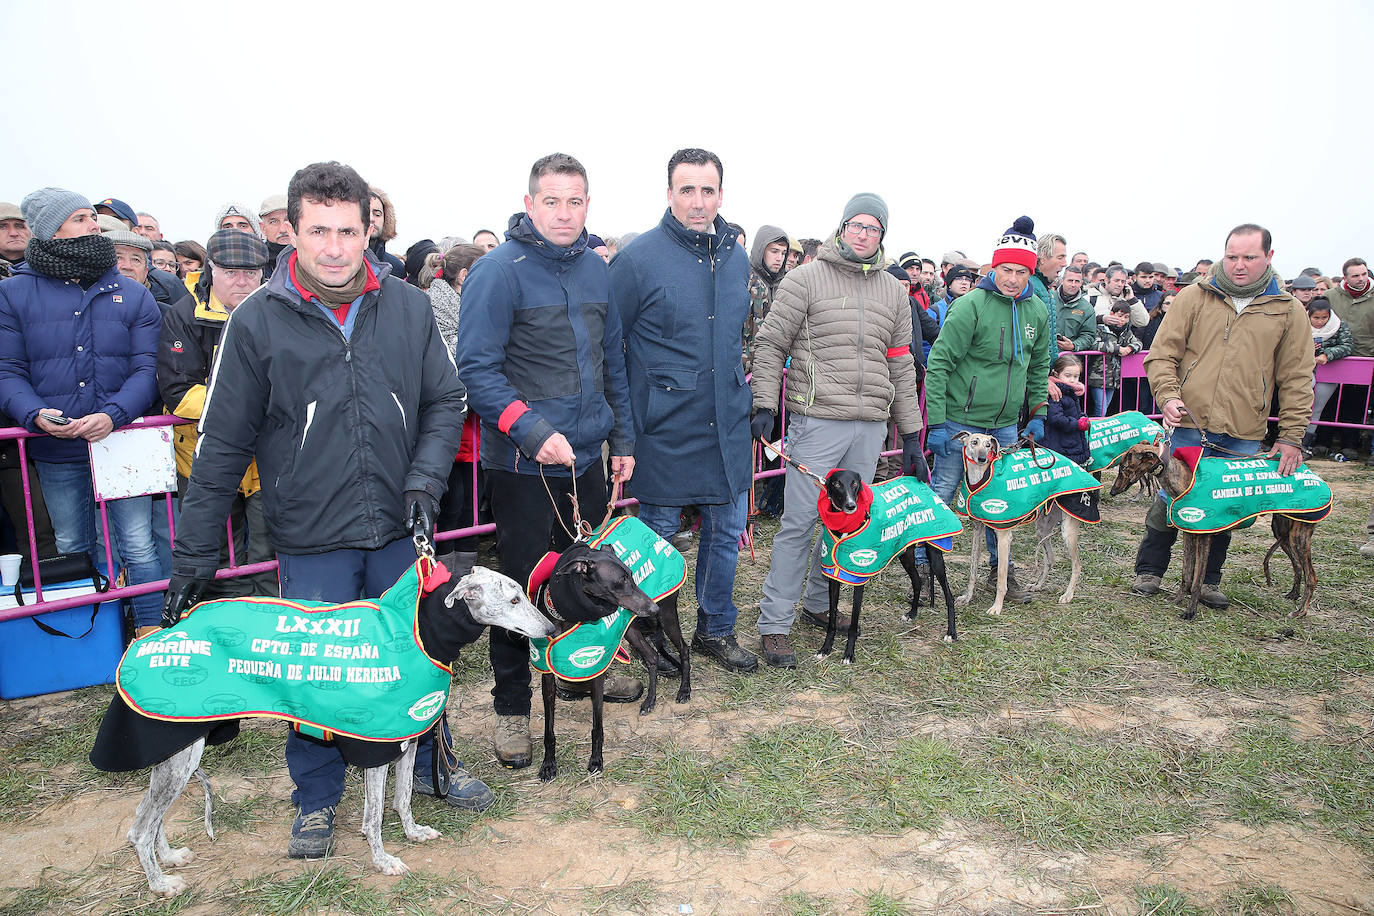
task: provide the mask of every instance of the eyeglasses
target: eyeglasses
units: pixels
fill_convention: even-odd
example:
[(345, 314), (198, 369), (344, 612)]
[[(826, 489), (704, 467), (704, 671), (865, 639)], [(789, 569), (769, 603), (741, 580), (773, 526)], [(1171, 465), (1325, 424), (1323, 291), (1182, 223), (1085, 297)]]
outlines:
[(856, 236), (866, 236), (872, 238), (878, 237), (881, 233), (881, 227), (872, 225), (868, 225), (850, 221), (845, 223), (845, 230)]
[(151, 263), (157, 269), (169, 272), (175, 272), (178, 267), (174, 259), (153, 259)]

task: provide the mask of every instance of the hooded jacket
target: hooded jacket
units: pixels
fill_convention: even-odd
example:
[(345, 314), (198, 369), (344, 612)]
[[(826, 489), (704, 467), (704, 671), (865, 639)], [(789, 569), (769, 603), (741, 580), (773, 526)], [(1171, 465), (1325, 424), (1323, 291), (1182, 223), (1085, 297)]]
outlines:
[(651, 505), (724, 504), (752, 484), (749, 416), (751, 397), (736, 344), (749, 311), (745, 256), (727, 222), (717, 215), (712, 234), (685, 228), (668, 210), (658, 226), (642, 234), (613, 259), (610, 269), (610, 301), (624, 328), (626, 365), (635, 431), (635, 472), (631, 485), (634, 496)]
[(1179, 291), (1161, 324), (1144, 363), (1154, 397), (1161, 405), (1173, 398), (1181, 398), (1189, 411), (1182, 424), (1251, 441), (1264, 438), (1272, 397), (1278, 393), (1280, 438), (1296, 445), (1302, 438), (1312, 415), (1314, 354), (1310, 323), (1302, 304), (1283, 291), (1276, 278), (1240, 312), (1211, 277)]
[[(144, 415), (157, 399), (156, 354), (163, 314), (148, 289), (111, 268), (86, 290), (75, 280), (65, 281), (42, 275), (25, 263), (18, 266), (13, 276), (0, 283), (0, 410), (31, 431), (40, 432), (34, 421), (41, 408), (55, 408), (73, 419), (97, 412), (106, 412), (117, 429)], [(77, 462), (89, 459), (88, 443), (82, 439), (65, 439), (45, 436), (31, 442), (28, 452), (33, 459), (52, 462)]]
[(912, 340), (911, 309), (905, 288), (881, 266), (851, 262), (842, 257), (833, 235), (821, 248), (816, 259), (789, 272), (780, 285), (772, 307), (756, 338), (752, 384), (754, 408), (773, 411), (778, 409), (784, 360), (791, 359), (787, 383), (787, 410), (824, 419), (886, 422), (891, 414), (903, 436), (922, 429), (915, 366), (910, 351)]
[[(483, 423), (481, 459), (485, 468), (535, 475), (542, 473), (535, 457), (552, 433), (561, 433), (573, 448), (578, 476), (602, 458), (601, 445), (608, 440), (612, 456), (632, 456), (635, 443), (625, 370), (621, 322), (617, 310), (609, 309), (608, 270), (604, 260), (586, 248), (586, 231), (567, 248), (555, 245), (539, 235), (525, 212), (512, 215), (506, 235), (509, 240), (476, 261), (464, 282), (462, 319), (457, 336), (457, 370)], [(569, 468), (549, 464), (541, 469), (545, 475), (567, 477)]]
[(1033, 407), (1032, 416), (1043, 416), (1052, 346), (1045, 304), (1027, 287), (1013, 300), (1001, 294), (991, 274), (953, 304), (928, 359), (926, 379), (927, 423), (932, 426), (947, 420), (984, 430), (1016, 425), (1022, 405)]
[(334, 317), (303, 297), (293, 279), (295, 248), (284, 251), (270, 280), (234, 309), (225, 324), (200, 423), (200, 439), (177, 531), (173, 568), (176, 572), (203, 577), (216, 569), (225, 516), (244, 472), (255, 454), (261, 477), (265, 516), (276, 550), (290, 554), (316, 554), (338, 549), (376, 549), (404, 536), (403, 492), (422, 489), (437, 500), (443, 495), (459, 442), (464, 410), (464, 393), (439, 334), (427, 295), (390, 275), (388, 267), (364, 258), (370, 276), (366, 291), (350, 306), (348, 338)]
[(1045, 435), (1042, 444), (1081, 465), (1086, 465), (1091, 457), (1085, 430), (1079, 429), (1079, 422), (1084, 415), (1081, 397), (1069, 386), (1052, 380), (1051, 384), (1057, 384), (1062, 396), (1058, 401), (1049, 400), (1046, 407)]
[(743, 361), (746, 373), (752, 370), (752, 351), (758, 328), (770, 309), (778, 286), (786, 272), (786, 251), (784, 257), (783, 265), (777, 273), (768, 270), (763, 264), (763, 256), (768, 245), (780, 241), (785, 244), (789, 241), (785, 232), (778, 227), (765, 224), (759, 228), (752, 245), (749, 256), (750, 275), (748, 280), (749, 310), (743, 330)]

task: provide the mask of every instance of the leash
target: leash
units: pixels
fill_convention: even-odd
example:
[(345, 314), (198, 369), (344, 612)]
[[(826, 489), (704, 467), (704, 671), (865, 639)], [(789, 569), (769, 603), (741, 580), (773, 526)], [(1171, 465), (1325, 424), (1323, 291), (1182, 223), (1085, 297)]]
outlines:
[(774, 455), (815, 482), (821, 489), (825, 489), (825, 480), (805, 465), (782, 452), (780, 443), (776, 445), (769, 443), (761, 437), (757, 440), (761, 443), (767, 453)]
[[(571, 491), (569, 495), (572, 511), (573, 529), (569, 529), (563, 519), (556, 499), (552, 493), (544, 473), (544, 465), (540, 462), (539, 467), (541, 480), (555, 512), (555, 517), (562, 529), (574, 543), (586, 540), (592, 533), (592, 526), (583, 520), (580, 511), (577, 490), (575, 466), (571, 467)], [(610, 503), (614, 504), (614, 497)]]
[[(448, 764), (452, 750), (451, 742), (443, 726), (446, 721), (446, 704), (432, 728), (433, 740), (431, 752), (431, 770), (436, 798), (447, 798), (451, 783), (451, 771)], [(423, 532), (416, 532), (412, 539), (418, 558), (436, 561), (433, 545)]]

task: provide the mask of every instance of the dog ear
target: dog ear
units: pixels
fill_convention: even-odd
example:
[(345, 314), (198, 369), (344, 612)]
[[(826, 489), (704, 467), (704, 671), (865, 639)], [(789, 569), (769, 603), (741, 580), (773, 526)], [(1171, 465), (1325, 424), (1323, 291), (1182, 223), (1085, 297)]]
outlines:
[(585, 558), (579, 558), (569, 562), (569, 571), (585, 578), (591, 577), (594, 573), (595, 568), (595, 564), (592, 560)]
[(952, 438), (957, 441), (962, 441), (966, 440), (969, 434), (966, 430), (960, 430), (953, 435)]
[(1001, 446), (999, 441), (994, 437), (992, 437), (990, 445), (990, 452), (992, 457), (998, 457), (1000, 454)]

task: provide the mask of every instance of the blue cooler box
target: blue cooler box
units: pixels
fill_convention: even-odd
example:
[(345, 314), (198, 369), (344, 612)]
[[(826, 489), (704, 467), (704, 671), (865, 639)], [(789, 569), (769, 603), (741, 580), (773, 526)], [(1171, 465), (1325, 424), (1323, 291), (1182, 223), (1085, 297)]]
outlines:
[[(118, 600), (50, 612), (31, 618), (21, 618), (0, 622), (0, 699), (8, 700), (97, 685), (111, 684), (123, 652), (123, 621)], [(88, 579), (85, 583), (56, 583), (43, 589), (45, 601), (96, 593)], [(0, 595), (0, 608), (12, 608), (18, 604), (12, 593)], [(34, 603), (33, 591), (24, 589), (24, 604)], [(37, 620), (64, 635), (54, 635), (39, 627)]]

